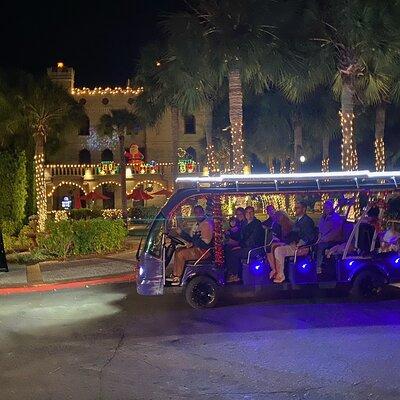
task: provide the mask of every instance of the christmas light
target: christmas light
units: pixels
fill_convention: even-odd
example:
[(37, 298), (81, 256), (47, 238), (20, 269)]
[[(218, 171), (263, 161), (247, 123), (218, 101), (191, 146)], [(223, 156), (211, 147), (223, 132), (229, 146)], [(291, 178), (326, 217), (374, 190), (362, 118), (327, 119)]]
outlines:
[(384, 139), (381, 137), (375, 139), (374, 145), (375, 149), (375, 165), (376, 171), (380, 172), (385, 171), (385, 165), (386, 161), (385, 156), (385, 150)]
[(103, 181), (105, 182), (101, 182), (96, 185), (92, 190), (93, 191), (94, 191), (99, 187), (105, 185), (115, 185), (120, 187), (122, 185), (118, 182), (112, 181)]
[(214, 145), (210, 144), (212, 145), (207, 146), (206, 150), (207, 156), (207, 163), (208, 169), (210, 173), (215, 173), (219, 172), (218, 164), (216, 160), (215, 154), (215, 150)]
[(144, 88), (142, 87), (134, 88), (128, 87), (124, 88), (120, 87), (116, 87), (112, 88), (108, 87), (104, 88), (100, 87), (96, 87), (92, 89), (84, 87), (82, 88), (75, 88), (71, 89), (71, 94), (77, 96), (85, 96), (90, 95), (88, 96), (105, 95), (138, 95), (143, 92)]
[(329, 172), (329, 164), (330, 160), (329, 157), (322, 159), (321, 168), (321, 172), (326, 173), (324, 172)]
[(341, 124), (342, 132), (342, 146), (341, 144), (342, 151), (341, 155), (342, 159), (342, 169), (345, 171), (356, 171), (358, 168), (358, 159), (357, 152), (355, 147), (353, 129), (353, 121), (355, 117), (353, 113), (345, 113), (339, 112)]
[(87, 146), (90, 150), (102, 150), (106, 148), (112, 149), (116, 148), (119, 142), (118, 135), (114, 132), (112, 136), (104, 135), (99, 135), (95, 127), (89, 127), (89, 136), (86, 140)]
[(123, 215), (122, 214), (122, 210), (120, 209), (103, 209), (102, 212), (102, 217), (105, 219), (121, 219)]
[(74, 182), (67, 181), (63, 181), (58, 184), (52, 187), (51, 191), (46, 195), (49, 197), (51, 197), (54, 193), (56, 189), (62, 186), (74, 186), (78, 188), (83, 191), (85, 195), (87, 194), (86, 190), (80, 185), (78, 183)]
[(44, 231), (47, 214), (46, 186), (45, 180), (44, 165), (44, 154), (42, 153), (34, 156), (35, 178), (36, 201), (38, 217), (38, 231)]
[(158, 185), (162, 190), (166, 190), (166, 187), (161, 183), (155, 180), (143, 180), (139, 182), (138, 182), (134, 185), (133, 189), (135, 189), (141, 185), (148, 185), (146, 184)]

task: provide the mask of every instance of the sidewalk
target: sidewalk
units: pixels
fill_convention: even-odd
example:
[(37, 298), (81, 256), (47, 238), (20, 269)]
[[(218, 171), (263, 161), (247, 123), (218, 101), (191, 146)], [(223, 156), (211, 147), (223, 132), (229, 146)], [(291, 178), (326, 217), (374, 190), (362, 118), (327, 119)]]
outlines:
[(135, 279), (134, 269), (136, 264), (135, 254), (136, 250), (129, 250), (117, 254), (65, 261), (48, 261), (29, 266), (16, 264), (9, 264), (9, 273), (0, 272), (0, 294), (8, 294), (21, 292), (54, 290), (58, 288), (79, 287), (95, 284), (131, 281)]

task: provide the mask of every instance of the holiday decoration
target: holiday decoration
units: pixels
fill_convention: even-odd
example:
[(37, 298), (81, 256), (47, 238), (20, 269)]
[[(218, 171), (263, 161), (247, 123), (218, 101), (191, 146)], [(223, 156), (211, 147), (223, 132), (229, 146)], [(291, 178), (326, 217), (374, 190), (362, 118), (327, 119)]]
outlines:
[(223, 219), (221, 203), (221, 196), (214, 196), (213, 199), (213, 206), (212, 204), (213, 212), (212, 212), (214, 223), (214, 239), (215, 263), (218, 267), (222, 267), (224, 263), (224, 257), (223, 244), (224, 240), (223, 233)]
[(88, 149), (92, 151), (95, 150), (102, 150), (107, 148), (110, 149), (116, 148), (119, 142), (118, 135), (114, 132), (112, 136), (106, 136), (108, 135), (100, 136), (97, 132), (96, 127), (89, 127), (89, 136), (86, 141)]

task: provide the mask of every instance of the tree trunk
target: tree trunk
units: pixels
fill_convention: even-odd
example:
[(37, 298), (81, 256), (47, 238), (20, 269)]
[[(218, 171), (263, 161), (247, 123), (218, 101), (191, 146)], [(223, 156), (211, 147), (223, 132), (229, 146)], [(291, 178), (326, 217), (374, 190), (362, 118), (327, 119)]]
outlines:
[(292, 121), (294, 136), (294, 163), (295, 171), (299, 171), (300, 169), (300, 159), (301, 153), (303, 146), (303, 136), (301, 116), (299, 112), (295, 111), (292, 116)]
[(329, 170), (329, 155), (330, 141), (330, 137), (326, 135), (324, 135), (322, 141), (322, 162), (321, 171), (324, 172), (328, 172)]
[(177, 164), (178, 158), (178, 144), (179, 122), (179, 110), (175, 107), (171, 107), (171, 134), (172, 148), (173, 158), (172, 156), (173, 162), (173, 182), (174, 182), (178, 172), (178, 162)]
[(44, 169), (44, 134), (39, 132), (35, 136), (35, 154), (34, 158), (35, 172), (35, 180), (36, 202), (38, 219), (38, 223), (37, 227), (39, 232), (44, 231), (47, 214), (47, 206), (46, 191)]
[(215, 151), (212, 138), (213, 113), (212, 103), (208, 106), (206, 106), (204, 111), (205, 113), (205, 134), (206, 142), (207, 150), (206, 148), (207, 156), (207, 166), (210, 173), (214, 173), (218, 172), (218, 167), (215, 155)]
[(376, 110), (375, 121), (375, 163), (376, 171), (384, 171), (386, 162), (385, 155), (384, 135), (385, 131), (386, 109), (385, 105), (382, 103), (377, 106)]
[(122, 217), (126, 225), (127, 221), (127, 206), (126, 183), (126, 161), (124, 153), (125, 149), (125, 135), (120, 135), (119, 138), (120, 161), (120, 165), (121, 195), (121, 203)]
[(343, 84), (341, 96), (341, 111), (340, 115), (341, 119), (342, 135), (342, 169), (346, 171), (354, 171), (358, 169), (358, 158), (356, 148), (354, 141), (353, 127), (354, 115), (354, 91), (351, 84), (348, 82), (344, 81)]
[(244, 165), (243, 140), (243, 134), (242, 130), (243, 126), (243, 96), (240, 73), (239, 69), (235, 68), (229, 71), (228, 79), (229, 81), (229, 113), (231, 130), (232, 140), (233, 166), (233, 172), (241, 174), (243, 173)]

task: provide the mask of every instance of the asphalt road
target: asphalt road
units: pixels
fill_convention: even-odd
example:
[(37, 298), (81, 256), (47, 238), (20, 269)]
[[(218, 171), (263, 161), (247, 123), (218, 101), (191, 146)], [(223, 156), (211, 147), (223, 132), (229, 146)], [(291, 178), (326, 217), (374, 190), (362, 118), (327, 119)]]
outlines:
[(42, 400), (87, 399), (123, 400), (134, 399), (342, 399), (400, 399), (400, 297), (397, 292), (382, 302), (355, 303), (339, 298), (312, 299), (284, 299), (256, 302), (243, 301), (211, 310), (191, 310), (177, 294), (154, 298), (139, 297), (131, 285), (110, 285), (77, 290), (0, 297), (0, 400), (38, 399)]

